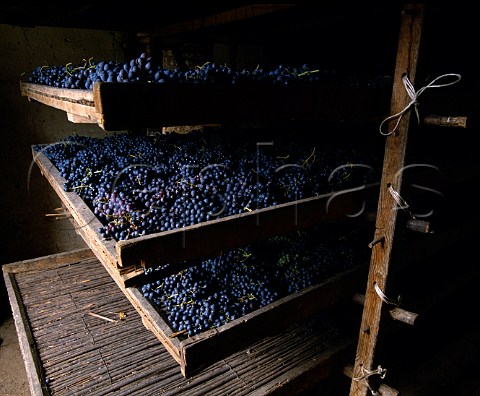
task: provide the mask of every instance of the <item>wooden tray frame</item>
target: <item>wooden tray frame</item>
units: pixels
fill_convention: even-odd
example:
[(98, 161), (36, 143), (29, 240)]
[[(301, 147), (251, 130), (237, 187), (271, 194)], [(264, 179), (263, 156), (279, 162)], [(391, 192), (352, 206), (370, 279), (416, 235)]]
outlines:
[[(327, 220), (339, 218), (357, 211), (365, 201), (374, 201), (378, 195), (378, 182), (346, 190), (330, 193), (243, 213), (201, 223), (179, 229), (152, 234), (122, 241), (105, 240), (98, 231), (103, 225), (76, 192), (65, 191), (63, 187), (66, 180), (60, 176), (59, 172), (43, 153), (32, 146), (33, 159), (56, 192), (71, 215), (77, 230), (96, 254), (103, 257), (116, 272), (119, 280), (125, 287), (134, 284), (134, 279), (142, 276), (144, 269), (169, 263), (171, 268), (166, 271), (177, 272), (189, 265), (181, 261), (217, 255), (223, 251), (248, 244), (252, 242), (298, 229), (307, 228)], [(204, 243), (206, 238), (210, 241), (208, 245)]]
[[(335, 193), (325, 195), (211, 221), (177, 230), (135, 238), (131, 248), (129, 241), (104, 240), (98, 232), (101, 223), (76, 192), (63, 191), (64, 180), (54, 166), (42, 152), (38, 152), (32, 147), (33, 158), (70, 213), (76, 231), (85, 241), (142, 317), (144, 325), (152, 331), (179, 364), (182, 373), (186, 378), (206, 366), (270, 334), (276, 334), (294, 321), (298, 321), (347, 298), (351, 290), (363, 283), (367, 268), (364, 263), (305, 290), (288, 296), (222, 326), (182, 340), (174, 336), (174, 332), (158, 312), (135, 286), (144, 281), (144, 267), (153, 264), (154, 251), (165, 251), (165, 258), (174, 260), (169, 272), (178, 272), (184, 264), (179, 260), (187, 258), (186, 253), (177, 254), (169, 253), (168, 248), (175, 247), (175, 241), (184, 241), (186, 236), (191, 239), (193, 248), (180, 250), (197, 257), (207, 254), (212, 255), (212, 246), (205, 247), (201, 240), (207, 235), (215, 236), (215, 246), (220, 249), (231, 248), (262, 238), (309, 226), (328, 219), (343, 216), (346, 210), (354, 213), (356, 200), (376, 195), (376, 183), (354, 191), (346, 191), (334, 198), (336, 202), (327, 208), (326, 203)], [(124, 259), (121, 254), (127, 245), (142, 262), (138, 264), (127, 255), (128, 265), (119, 265)], [(294, 209), (297, 222), (290, 221)]]
[(387, 114), (390, 91), (382, 88), (308, 85), (266, 85), (256, 84), (234, 85), (204, 84), (113, 83), (96, 82), (92, 90), (60, 88), (20, 81), (21, 95), (38, 102), (65, 111), (69, 120), (75, 123), (96, 123), (106, 131), (114, 131), (144, 128), (158, 128), (174, 126), (262, 121), (280, 121), (300, 119), (305, 120), (325, 119), (334, 120), (362, 119)]

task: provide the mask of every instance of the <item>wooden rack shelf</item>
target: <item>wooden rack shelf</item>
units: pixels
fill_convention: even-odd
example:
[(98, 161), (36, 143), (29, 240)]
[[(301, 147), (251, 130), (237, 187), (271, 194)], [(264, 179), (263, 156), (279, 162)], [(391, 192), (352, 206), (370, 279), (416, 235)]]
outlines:
[(266, 85), (256, 84), (234, 85), (206, 84), (112, 83), (95, 83), (92, 90), (65, 89), (24, 82), (20, 82), (21, 95), (38, 102), (65, 111), (70, 121), (76, 123), (90, 123), (97, 124), (106, 131), (113, 131), (143, 128), (158, 128), (172, 126), (258, 121), (280, 121), (297, 119), (312, 120), (321, 118), (338, 119), (355, 119), (386, 114), (388, 107), (389, 90), (380, 88), (312, 85)]
[[(103, 225), (77, 193), (64, 191), (64, 179), (43, 153), (32, 150), (34, 160), (67, 209), (69, 218), (76, 230), (141, 317), (144, 326), (152, 332), (180, 368), (183, 377), (197, 378), (205, 368), (216, 367), (221, 360), (271, 336), (284, 337), (290, 324), (310, 317), (325, 309), (351, 300), (355, 292), (368, 287), (360, 299), (364, 307), (362, 320), (358, 334), (354, 365), (349, 367), (351, 382), (350, 396), (364, 396), (370, 388), (366, 374), (372, 370), (383, 305), (378, 290), (386, 290), (390, 265), (393, 273), (467, 237), (479, 221), (465, 222), (458, 227), (435, 234), (409, 240), (393, 255), (393, 247), (398, 248), (398, 203), (392, 191), (401, 192), (410, 116), (406, 111), (395, 133), (386, 135), (385, 153), (381, 181), (361, 188), (335, 192), (206, 222), (180, 229), (148, 235), (125, 241), (105, 240), (98, 231)], [(369, 120), (391, 114), (403, 114), (411, 98), (402, 85), (402, 78), (408, 73), (414, 82), (423, 16), (423, 4), (404, 5), (402, 12), (394, 84), (391, 89), (381, 88), (314, 85), (237, 85), (126, 83), (95, 83), (92, 91), (55, 88), (20, 81), (21, 96), (65, 112), (70, 122), (96, 124), (106, 131), (118, 131), (132, 129), (156, 129), (173, 126), (246, 122), (300, 120)], [(176, 272), (192, 264), (188, 260), (214, 256), (222, 251), (297, 229), (303, 229), (353, 212), (365, 200), (378, 203), (370, 264), (361, 263), (318, 284), (286, 297), (224, 325), (190, 337), (178, 336), (159, 311), (140, 292), (139, 287), (146, 278), (145, 269), (168, 263), (170, 267), (159, 274)], [(449, 188), (478, 179), (478, 167), (459, 167), (451, 170)], [(422, 116), (424, 125), (467, 127), (464, 117)], [(304, 374), (293, 375), (290, 370), (288, 375), (281, 373), (282, 383), (275, 379), (254, 390), (254, 394), (268, 394), (291, 380), (301, 378)], [(330, 357), (353, 345), (350, 337), (335, 345), (336, 350), (326, 358), (319, 358), (320, 364), (312, 363), (299, 369), (324, 373), (320, 367)], [(22, 310), (14, 273), (21, 265), (6, 267), (9, 293), (15, 296), (14, 306)], [(442, 99), (442, 94), (426, 104), (426, 115), (450, 102)], [(302, 347), (312, 340), (301, 339)]]
[[(326, 202), (333, 194), (305, 199), (286, 204), (211, 221), (192, 226), (124, 241), (104, 240), (98, 232), (101, 223), (76, 193), (64, 191), (63, 187), (65, 180), (43, 153), (33, 150), (33, 158), (68, 210), (77, 233), (82, 237), (141, 316), (146, 327), (154, 333), (178, 363), (184, 376), (190, 376), (206, 366), (258, 340), (268, 334), (273, 334), (291, 323), (307, 317), (328, 307), (350, 299), (354, 290), (359, 290), (365, 281), (367, 266), (363, 262), (353, 269), (341, 273), (319, 284), (282, 299), (215, 329), (206, 331), (196, 336), (182, 339), (172, 336), (175, 332), (157, 310), (135, 286), (143, 283), (145, 268), (167, 262), (175, 263), (169, 271), (176, 272), (192, 263), (179, 261), (189, 258), (215, 255), (216, 251), (240, 246), (252, 241), (283, 233), (293, 229), (306, 228), (314, 224), (354, 212), (362, 200), (375, 200), (378, 193), (377, 184), (373, 184), (364, 189), (338, 195), (338, 201), (326, 212)], [(461, 169), (447, 169), (441, 174), (434, 171), (413, 175), (415, 182), (442, 188), (447, 186), (451, 188), (479, 177), (478, 170), (466, 167)], [(212, 243), (208, 246), (202, 242), (207, 234)], [(291, 222), (294, 208), (296, 209), (297, 222)], [(189, 249), (181, 248), (188, 238)], [(135, 250), (122, 256), (128, 247)], [(415, 257), (405, 259), (406, 263), (411, 262)]]
[[(32, 395), (48, 395), (47, 387), (54, 390), (63, 386), (67, 377), (59, 377), (58, 381), (45, 385), (45, 374), (59, 369), (64, 355), (74, 350), (79, 357), (91, 350), (91, 338), (87, 332), (84, 338), (79, 338), (74, 326), (90, 311), (112, 318), (111, 312), (125, 312), (127, 320), (116, 323), (105, 322), (105, 332), (115, 334), (115, 340), (128, 349), (128, 362), (140, 362), (146, 341), (150, 347), (147, 356), (158, 359), (158, 364), (169, 366), (164, 375), (156, 375), (150, 386), (160, 386), (165, 390), (170, 388), (169, 376), (177, 377), (180, 395), (195, 391), (195, 387), (206, 380), (213, 386), (221, 387), (236, 369), (228, 363), (233, 361), (251, 368), (247, 374), (263, 379), (264, 372), (256, 366), (257, 359), (261, 359), (261, 365), (267, 373), (271, 369), (277, 373), (261, 386), (246, 390), (246, 394), (274, 394), (275, 389), (294, 394), (328, 376), (334, 369), (340, 370), (355, 346), (356, 338), (353, 334), (310, 334), (291, 327), (322, 314), (329, 307), (348, 305), (355, 291), (362, 289), (368, 270), (368, 262), (342, 273), (297, 295), (286, 298), (221, 327), (184, 340), (170, 337), (172, 331), (158, 313), (135, 287), (115, 287), (116, 278), (109, 267), (95, 256), (90, 248), (5, 265), (2, 267), (21, 345), (22, 354), (26, 363)], [(446, 228), (440, 232), (410, 239), (392, 261), (394, 275), (408, 273), (413, 265), (444, 249), (453, 246), (477, 232), (478, 219), (467, 219), (459, 225)], [(65, 307), (65, 293), (78, 302), (62, 309), (71, 312), (58, 322), (59, 330), (71, 329), (77, 341), (67, 349), (57, 348), (56, 358), (49, 364), (41, 355), (59, 340), (48, 340), (48, 333), (34, 333), (43, 326), (50, 326), (47, 319), (58, 314), (55, 303)], [(104, 386), (120, 386), (117, 382), (104, 381), (91, 385), (92, 376), (75, 386), (89, 387), (92, 393), (105, 391)], [(151, 375), (148, 370), (139, 370), (132, 373), (129, 382), (131, 386)], [(116, 369), (127, 368), (124, 354), (112, 354)], [(132, 337), (142, 332), (139, 323), (151, 331), (141, 335), (142, 344), (132, 343)], [(78, 375), (88, 376), (89, 368), (78, 363)], [(322, 344), (322, 337), (326, 337), (326, 348), (309, 349)], [(57, 297), (52, 290), (52, 276), (56, 279)], [(432, 304), (436, 295), (428, 294), (426, 302)], [(53, 310), (46, 316), (43, 307), (49, 305)], [(468, 183), (465, 179), (452, 181), (459, 184)], [(86, 342), (90, 349), (78, 350)], [(164, 349), (151, 339), (161, 340)], [(283, 354), (282, 363), (278, 364), (278, 354)], [(85, 292), (89, 297), (90, 304), (85, 304)], [(297, 347), (286, 347), (291, 342)], [(181, 373), (175, 374), (179, 365)], [(124, 302), (119, 294), (127, 298)], [(112, 305), (106, 301), (117, 301)], [(99, 370), (106, 369), (100, 364)], [(32, 330), (32, 322), (37, 323)], [(260, 349), (265, 352), (255, 354)]]
[[(306, 228), (320, 222), (341, 217), (357, 210), (363, 200), (376, 198), (376, 183), (355, 191), (347, 191), (338, 195), (330, 207), (327, 202), (335, 193), (328, 194), (206, 222), (192, 226), (124, 241), (104, 240), (98, 232), (101, 223), (78, 195), (74, 192), (66, 192), (63, 188), (65, 181), (45, 155), (32, 149), (35, 161), (68, 210), (76, 231), (85, 241), (143, 318), (145, 326), (153, 332), (180, 365), (183, 375), (189, 376), (205, 366), (269, 334), (275, 333), (289, 324), (307, 317), (344, 299), (352, 288), (361, 284), (363, 266), (341, 273), (319, 284), (279, 300), (240, 318), (233, 320), (222, 326), (182, 340), (172, 336), (175, 332), (136, 287), (141, 284), (146, 275), (144, 269), (166, 263), (170, 263), (168, 271), (176, 273), (181, 269), (192, 265), (191, 261), (180, 261), (197, 257), (218, 255), (223, 250), (244, 245), (257, 240), (285, 233), (291, 230)], [(208, 235), (211, 243), (207, 245), (203, 242)], [(187, 240), (188, 249), (184, 248)]]

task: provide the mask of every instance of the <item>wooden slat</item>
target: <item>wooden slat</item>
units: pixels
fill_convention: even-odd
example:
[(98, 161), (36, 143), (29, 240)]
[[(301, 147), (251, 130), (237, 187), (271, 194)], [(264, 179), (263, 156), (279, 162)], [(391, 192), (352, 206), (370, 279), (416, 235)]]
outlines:
[(179, 364), (181, 364), (181, 347), (179, 339), (170, 337), (174, 332), (137, 288), (130, 287), (125, 289), (129, 295), (129, 299), (134, 305), (141, 316), (144, 326), (150, 330), (162, 343), (168, 351)]
[(49, 395), (42, 369), (41, 362), (36, 349), (35, 342), (22, 301), (20, 292), (15, 282), (13, 274), (6, 272), (7, 268), (2, 265), (2, 270), (9, 299), (12, 310), (15, 325), (20, 348), (24, 362), (30, 391), (32, 396), (45, 396)]
[[(410, 113), (406, 112), (401, 120), (396, 131), (387, 136), (376, 222), (376, 229), (373, 241), (384, 237), (384, 242), (373, 246), (369, 273), (365, 295), (365, 302), (359, 334), (359, 339), (355, 358), (354, 371), (350, 389), (350, 396), (365, 396), (368, 391), (368, 384), (365, 380), (357, 381), (354, 378), (360, 378), (366, 370), (372, 370), (375, 349), (379, 331), (382, 308), (383, 304), (375, 289), (375, 284), (387, 295), (386, 286), (397, 216), (397, 204), (390, 192), (389, 186), (399, 193), (401, 189), (402, 171), (404, 165), (410, 117)], [(405, 108), (411, 100), (403, 84), (402, 77), (406, 72), (410, 81), (414, 84), (423, 18), (424, 4), (406, 4), (402, 12), (390, 114), (397, 114)]]
[(91, 90), (81, 89), (72, 89), (53, 87), (46, 85), (24, 82), (20, 82), (20, 87), (22, 96), (30, 96), (33, 92), (43, 96), (46, 101), (55, 99), (73, 103), (81, 104), (87, 106), (94, 107), (93, 93)]
[(424, 117), (422, 121), (423, 125), (436, 126), (450, 127), (454, 127), (467, 128), (467, 116), (447, 116), (429, 115)]
[(98, 116), (95, 111), (95, 107), (93, 99), (93, 93), (91, 90), (71, 89), (59, 88), (24, 82), (20, 82), (20, 90), (22, 95), (41, 103), (64, 111), (67, 113), (80, 117), (84, 120), (87, 119), (94, 123), (98, 123)]
[(61, 265), (64, 265), (66, 256), (69, 262), (74, 262), (81, 261), (85, 259), (95, 257), (94, 253), (89, 249), (82, 248), (74, 251), (59, 253), (54, 256), (50, 256), (46, 258), (36, 258), (3, 265), (2, 267), (5, 272), (12, 273), (30, 272), (33, 268), (38, 269), (43, 269), (56, 268)]
[[(398, 320), (402, 322), (410, 325), (414, 325), (416, 323), (418, 316), (416, 313), (410, 312), (398, 307), (394, 307), (389, 310), (390, 315), (394, 320)], [(352, 301), (356, 303), (364, 306), (365, 300), (365, 296), (357, 293), (353, 297)], [(353, 365), (352, 368), (353, 370)]]

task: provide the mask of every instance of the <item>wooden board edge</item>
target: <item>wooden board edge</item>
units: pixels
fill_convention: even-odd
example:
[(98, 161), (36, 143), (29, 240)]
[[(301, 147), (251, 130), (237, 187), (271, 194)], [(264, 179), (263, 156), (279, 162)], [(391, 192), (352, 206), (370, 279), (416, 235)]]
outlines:
[(20, 82), (20, 87), (21, 95), (26, 97), (30, 100), (33, 100), (43, 104), (66, 112), (68, 120), (72, 122), (93, 123), (98, 123), (99, 117), (95, 110), (93, 92), (89, 90), (71, 89), (53, 87), (39, 84)]
[(117, 262), (115, 248), (115, 241), (103, 241), (97, 230), (102, 225), (95, 215), (80, 197), (75, 192), (67, 192), (63, 190), (61, 183), (66, 181), (60, 175), (56, 167), (51, 162), (42, 152), (36, 152), (32, 146), (32, 152), (34, 160), (37, 164), (42, 174), (46, 178), (70, 213), (73, 217), (86, 238), (91, 239), (103, 253), (107, 256), (112, 265), (117, 266)]
[(47, 97), (56, 97), (64, 100), (82, 102), (91, 106), (93, 106), (94, 100), (93, 90), (83, 89), (74, 89), (55, 87), (30, 82), (20, 81), (20, 90), (22, 96), (28, 96), (29, 92), (37, 92)]
[(181, 351), (180, 341), (176, 338), (170, 338), (169, 335), (174, 334), (172, 330), (150, 304), (146, 300), (140, 292), (135, 288), (126, 288), (124, 293), (128, 294), (128, 298), (137, 310), (142, 319), (144, 326), (153, 333), (177, 362), (177, 363), (181, 364), (180, 349)]
[[(118, 241), (115, 247), (120, 266), (142, 266), (146, 268), (168, 263), (176, 270), (182, 269), (180, 261), (200, 258), (233, 248), (295, 230), (307, 228), (324, 221), (340, 218), (353, 211), (361, 200), (376, 199), (378, 195), (378, 182), (358, 187), (320, 195), (239, 214), (208, 221), (182, 228), (143, 236), (128, 240)], [(205, 245), (204, 240), (210, 240), (211, 244)], [(331, 202), (335, 203), (329, 206)]]
[(72, 113), (67, 112), (67, 120), (73, 123), (82, 123), (95, 124), (99, 121), (95, 120), (93, 120), (87, 117)]
[(38, 257), (38, 258), (23, 260), (3, 265), (2, 268), (3, 272), (12, 274), (26, 272), (34, 270), (55, 268), (80, 262), (82, 260), (95, 257), (95, 256), (91, 250), (87, 248), (82, 248), (75, 250)]
[(20, 350), (24, 361), (25, 368), (30, 390), (32, 396), (45, 396), (50, 395), (44, 376), (40, 359), (35, 344), (34, 338), (30, 327), (28, 324), (28, 320), (14, 276), (15, 275), (4, 272), (4, 279), (8, 294), (18, 338)]

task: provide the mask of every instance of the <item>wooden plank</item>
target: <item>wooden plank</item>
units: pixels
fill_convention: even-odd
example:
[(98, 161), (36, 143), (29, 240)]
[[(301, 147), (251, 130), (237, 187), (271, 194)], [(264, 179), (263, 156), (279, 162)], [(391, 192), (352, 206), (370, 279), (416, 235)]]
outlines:
[(35, 341), (31, 330), (25, 310), (22, 303), (22, 298), (14, 277), (12, 273), (7, 272), (8, 267), (2, 265), (2, 270), (9, 299), (12, 310), (15, 325), (20, 348), (24, 362), (31, 396), (46, 396), (50, 394), (47, 387), (43, 373), (41, 362), (37, 352)]
[(66, 89), (21, 82), (20, 87), (22, 95), (49, 106), (65, 111), (70, 121), (80, 123), (96, 123), (106, 131), (113, 131), (142, 128), (161, 128), (165, 127), (206, 124), (217, 124), (226, 122), (273, 121), (298, 119), (313, 120), (329, 118), (345, 120), (363, 118), (374, 115), (385, 114), (388, 110), (386, 105), (389, 93), (387, 89), (368, 87), (328, 86), (312, 84), (273, 85), (251, 84), (238, 85), (206, 84), (113, 83), (97, 82), (92, 90)]
[(67, 120), (73, 123), (91, 123), (96, 124), (96, 120), (92, 120), (86, 117), (80, 116), (76, 114), (68, 113), (67, 114)]
[(231, 85), (209, 84), (105, 83), (95, 83), (93, 88), (96, 111), (99, 116), (99, 124), (105, 131), (142, 127), (146, 128), (219, 123), (223, 122), (272, 121), (300, 119), (310, 120), (325, 117), (346, 119), (387, 113), (388, 90), (365, 87), (340, 87), (313, 85), (263, 85), (259, 84)]
[(93, 93), (91, 90), (81, 89), (71, 89), (54, 87), (46, 85), (24, 82), (20, 82), (20, 88), (22, 96), (30, 96), (31, 93), (36, 93), (43, 96), (46, 101), (56, 99), (66, 101), (68, 102), (81, 104), (87, 106), (94, 107)]
[(179, 229), (152, 234), (129, 240), (118, 241), (116, 245), (117, 257), (121, 267), (141, 266), (146, 268), (167, 263), (174, 264), (179, 263), (168, 270), (175, 271), (181, 270), (180, 261), (220, 254), (223, 251), (294, 230), (306, 228), (327, 220), (338, 218), (357, 212), (361, 206), (362, 200), (375, 200), (377, 195), (377, 182), (357, 189), (346, 190), (317, 196), (279, 205), (201, 223)]
[(20, 87), (21, 95), (46, 105), (66, 112), (79, 117), (84, 120), (87, 119), (94, 123), (98, 123), (98, 116), (95, 111), (95, 107), (93, 99), (93, 92), (90, 90), (70, 89), (51, 87), (45, 85), (22, 82), (20, 82)]
[(450, 127), (454, 127), (467, 128), (467, 116), (447, 116), (429, 115), (424, 117), (422, 121), (423, 125), (437, 126)]
[[(350, 396), (365, 396), (369, 390), (368, 380), (356, 380), (364, 375), (367, 370), (372, 370), (376, 343), (378, 336), (383, 302), (376, 293), (375, 285), (386, 294), (386, 285), (397, 216), (397, 204), (390, 191), (390, 187), (399, 193), (401, 189), (402, 171), (404, 164), (410, 116), (410, 112), (406, 112), (400, 122), (396, 131), (387, 136), (382, 177), (378, 205), (375, 234), (373, 240), (384, 238), (383, 242), (373, 245), (370, 267), (365, 296), (365, 303), (360, 328), (353, 375), (350, 390)], [(405, 72), (413, 85), (414, 82), (423, 20), (424, 4), (406, 4), (402, 12), (396, 64), (390, 114), (396, 114), (403, 110), (410, 102), (410, 98), (403, 84), (402, 77)]]

